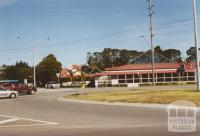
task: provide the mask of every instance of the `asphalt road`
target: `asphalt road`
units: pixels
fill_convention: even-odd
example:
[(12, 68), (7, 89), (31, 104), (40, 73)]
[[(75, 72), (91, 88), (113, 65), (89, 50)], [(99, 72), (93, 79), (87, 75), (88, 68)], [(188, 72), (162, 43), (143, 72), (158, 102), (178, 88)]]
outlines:
[[(0, 135), (3, 136), (160, 136), (200, 136), (200, 123), (198, 122), (198, 126), (197, 132), (193, 133), (176, 133), (168, 132), (168, 120), (166, 109), (132, 107), (114, 106), (106, 105), (84, 104), (80, 103), (66, 102), (58, 101), (57, 98), (71, 93), (72, 91), (63, 89), (58, 91), (45, 91), (37, 93), (35, 96), (27, 95), (20, 96), (16, 99), (13, 100), (9, 99), (0, 99)], [(200, 118), (199, 114), (197, 118)]]

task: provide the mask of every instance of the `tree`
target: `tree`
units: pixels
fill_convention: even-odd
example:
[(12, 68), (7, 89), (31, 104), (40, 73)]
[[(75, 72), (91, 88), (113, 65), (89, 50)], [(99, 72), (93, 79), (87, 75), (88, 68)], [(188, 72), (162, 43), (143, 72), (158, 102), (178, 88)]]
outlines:
[(119, 64), (117, 66), (125, 65), (129, 63), (133, 63), (134, 58), (135, 58), (144, 52), (140, 52), (135, 50), (130, 50), (122, 49), (120, 52)]
[(103, 69), (110, 67), (112, 67), (113, 63), (113, 60), (112, 62), (113, 58), (112, 54), (113, 56), (112, 51), (110, 48), (105, 48), (102, 53), (102, 61)]
[[(177, 73), (181, 78), (182, 81), (183, 79), (183, 77), (185, 72), (185, 68), (184, 64), (181, 64), (179, 68), (178, 68), (176, 72), (177, 72)], [(179, 80), (180, 80), (180, 79), (179, 78)]]
[(98, 52), (94, 52), (93, 54), (89, 52), (88, 54), (87, 52), (87, 63), (91, 68), (92, 69), (91, 73), (101, 72), (99, 71), (103, 70), (103, 66), (101, 62), (102, 62), (102, 53)]
[[(2, 74), (2, 79), (18, 80), (20, 81), (18, 82), (22, 82), (20, 83), (24, 82), (24, 79), (29, 79), (30, 81), (30, 76), (32, 76), (33, 70), (32, 72), (32, 67), (29, 66), (28, 63), (21, 61), (17, 62), (15, 63), (17, 64), (8, 66), (4, 65), (2, 71), (2, 72), (1, 76)], [(32, 79), (31, 80), (32, 82)]]
[(90, 74), (92, 70), (92, 68), (86, 65), (82, 65), (81, 68), (81, 72), (82, 72), (86, 74)]
[(161, 55), (163, 55), (163, 51), (159, 45), (155, 47), (154, 50), (155, 52)]
[(172, 49), (168, 49), (163, 51), (163, 55), (168, 58), (174, 62), (182, 63), (180, 62), (182, 62), (181, 51), (180, 50)]
[(194, 47), (190, 47), (192, 48), (188, 49), (186, 53), (187, 53), (188, 57), (187, 59), (186, 57), (186, 61), (189, 62), (196, 62), (196, 48)]
[(45, 85), (47, 82), (52, 81), (57, 81), (57, 78), (56, 73), (59, 73), (61, 69), (61, 65), (62, 66), (60, 62), (59, 61), (58, 62), (56, 58), (53, 54), (49, 54), (47, 57), (43, 58), (43, 59), (36, 67), (36, 72), (38, 84), (39, 82), (41, 85)]
[(131, 50), (121, 49), (123, 50), (117, 49), (106, 48), (101, 52), (87, 53), (87, 65), (91, 67), (93, 72), (98, 72), (104, 70), (106, 68), (115, 66), (119, 66), (124, 65), (130, 63), (133, 59), (134, 58), (144, 52), (139, 52), (135, 50)]
[(28, 63), (20, 61), (21, 62), (17, 62), (15, 66), (17, 71), (16, 74), (18, 80), (22, 82), (25, 80), (23, 79), (29, 79), (32, 81), (33, 81), (32, 77), (31, 79), (30, 78), (33, 74), (33, 68), (28, 65)]

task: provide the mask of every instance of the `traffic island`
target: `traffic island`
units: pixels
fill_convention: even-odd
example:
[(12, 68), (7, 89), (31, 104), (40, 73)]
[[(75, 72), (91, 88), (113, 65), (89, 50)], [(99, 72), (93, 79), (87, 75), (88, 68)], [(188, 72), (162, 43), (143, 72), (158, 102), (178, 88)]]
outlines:
[(193, 102), (196, 106), (200, 106), (200, 93), (196, 91), (192, 90), (155, 90), (157, 91), (150, 90), (146, 91), (146, 90), (124, 91), (122, 89), (122, 91), (102, 92), (95, 92), (79, 93), (75, 93), (71, 95), (63, 97), (66, 99), (83, 100), (95, 101), (106, 102), (115, 102), (134, 103), (153, 104), (169, 104), (175, 101), (184, 100)]

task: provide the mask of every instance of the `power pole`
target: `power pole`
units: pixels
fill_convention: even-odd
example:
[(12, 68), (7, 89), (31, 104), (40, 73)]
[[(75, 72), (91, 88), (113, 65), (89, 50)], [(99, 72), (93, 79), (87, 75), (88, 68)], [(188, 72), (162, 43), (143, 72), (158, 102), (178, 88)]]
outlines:
[(152, 71), (152, 82), (154, 86), (155, 84), (155, 69), (154, 54), (154, 46), (153, 39), (154, 35), (153, 32), (153, 28), (152, 17), (154, 13), (153, 10), (154, 5), (152, 4), (152, 0), (147, 0), (148, 4), (148, 15), (150, 19), (150, 37), (151, 51), (151, 57)]
[(199, 55), (198, 40), (198, 34), (197, 19), (196, 4), (196, 0), (193, 0), (193, 13), (194, 27), (194, 37), (195, 41), (196, 53), (196, 72), (197, 86), (197, 91), (200, 91), (200, 80), (199, 73), (200, 75), (199, 71), (200, 73), (199, 62)]
[(33, 79), (34, 87), (37, 87), (36, 82), (36, 73), (35, 60), (35, 47), (33, 47)]

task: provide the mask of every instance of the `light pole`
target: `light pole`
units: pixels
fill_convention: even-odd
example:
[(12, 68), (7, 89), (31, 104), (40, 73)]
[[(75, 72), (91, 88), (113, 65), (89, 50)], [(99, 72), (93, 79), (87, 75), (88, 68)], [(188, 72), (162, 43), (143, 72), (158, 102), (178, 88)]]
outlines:
[(155, 69), (154, 54), (154, 49), (153, 36), (154, 38), (153, 29), (153, 23), (152, 18), (154, 13), (153, 10), (154, 5), (153, 4), (153, 0), (147, 0), (148, 4), (148, 14), (150, 21), (149, 19), (150, 33), (150, 38), (151, 52), (151, 58), (152, 72), (152, 84), (155, 85)]
[[(36, 72), (35, 59), (35, 51), (37, 46), (33, 46), (32, 48), (33, 52), (33, 81), (34, 87), (37, 87), (36, 78)], [(49, 40), (52, 38), (48, 37), (46, 38)]]
[(197, 91), (200, 91), (200, 82), (199, 71), (200, 73), (199, 64), (199, 53), (198, 48), (199, 50), (198, 45), (198, 34), (197, 19), (196, 4), (196, 0), (193, 0), (193, 14), (194, 28), (194, 36), (196, 51), (196, 72), (197, 86)]
[(34, 87), (37, 87), (36, 80), (36, 73), (35, 60), (35, 47), (33, 47), (33, 79)]

